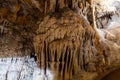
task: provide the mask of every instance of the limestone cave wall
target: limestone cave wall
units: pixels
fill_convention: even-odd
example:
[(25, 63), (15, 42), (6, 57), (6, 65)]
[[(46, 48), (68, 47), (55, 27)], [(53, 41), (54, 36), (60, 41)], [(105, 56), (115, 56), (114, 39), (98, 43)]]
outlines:
[[(35, 58), (36, 61), (39, 68), (43, 70), (43, 74), (47, 75), (46, 74), (48, 69), (51, 70), (54, 75), (54, 80), (92, 80), (96, 79), (100, 75), (108, 70), (110, 65), (110, 60), (111, 56), (110, 55), (112, 47), (111, 46), (111, 42), (109, 43), (110, 39), (111, 41), (111, 36), (107, 36), (107, 31), (106, 33), (106, 37), (105, 37), (108, 41), (107, 43), (102, 41), (101, 37), (97, 30), (96, 31), (95, 21), (94, 23), (96, 17), (94, 13), (95, 9), (93, 6), (93, 0), (0, 0), (0, 57), (2, 57), (29, 56)], [(113, 61), (116, 59), (114, 57)]]
[[(94, 71), (103, 72), (104, 70), (104, 66), (108, 64), (108, 60), (106, 56), (108, 56), (109, 52), (107, 49), (108, 48), (103, 46), (105, 45), (103, 44), (98, 40), (100, 40), (99, 36), (95, 30), (88, 24), (84, 18), (76, 13), (75, 13), (69, 9), (65, 10), (62, 11), (64, 12), (53, 14), (55, 15), (48, 15), (40, 22), (39, 27), (36, 32), (36, 36), (34, 40), (35, 52), (37, 56), (39, 68), (40, 67), (44, 69), (49, 69), (53, 71), (54, 71), (55, 75), (60, 77), (61, 75), (61, 80), (66, 79), (64, 80), (71, 79), (72, 79), (72, 76), (75, 75), (79, 74), (79, 72), (83, 70), (83, 71), (94, 72)], [(58, 14), (60, 15), (62, 16), (58, 16)]]

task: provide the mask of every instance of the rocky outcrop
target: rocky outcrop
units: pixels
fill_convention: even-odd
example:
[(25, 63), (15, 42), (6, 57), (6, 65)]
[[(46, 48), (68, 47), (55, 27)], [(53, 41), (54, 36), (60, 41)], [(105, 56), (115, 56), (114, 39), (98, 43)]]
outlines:
[[(93, 0), (0, 0), (0, 57), (4, 57), (27, 56), (34, 57), (37, 62), (38, 67), (42, 70), (42, 77), (37, 77), (35, 80), (38, 78), (41, 80), (47, 79), (48, 80), (84, 80), (93, 80), (97, 79), (98, 80), (99, 77), (104, 76), (103, 73), (106, 73), (110, 71), (119, 67), (117, 64), (119, 63), (119, 38), (118, 40), (119, 34), (119, 27), (112, 29), (97, 29), (95, 23), (96, 25), (95, 20), (102, 19), (105, 15), (98, 17), (95, 12), (94, 14), (95, 9), (93, 5), (92, 4)], [(22, 80), (30, 80), (30, 78), (25, 79), (21, 73), (16, 73), (19, 75), (16, 75), (16, 80), (18, 78)], [(49, 69), (53, 76), (54, 74), (53, 79), (49, 78), (48, 79), (47, 73)], [(0, 74), (4, 76), (4, 80), (6, 76), (11, 75), (7, 73), (8, 71), (13, 72), (15, 71), (10, 69), (11, 70), (6, 70), (5, 74)], [(22, 63), (28, 64), (29, 67), (29, 61), (24, 58)], [(20, 68), (21, 69), (17, 70), (16, 69), (14, 74), (22, 69), (28, 70), (26, 69), (28, 68)], [(30, 70), (30, 75), (25, 75), (25, 77), (34, 74), (33, 71), (31, 74), (31, 69)], [(13, 61), (11, 57), (9, 63), (14, 63), (14, 59)], [(106, 26), (108, 20), (107, 18), (107, 21), (101, 23), (105, 23)], [(20, 61), (15, 58), (15, 62)], [(97, 26), (97, 27), (101, 28), (101, 26), (97, 25)], [(101, 21), (97, 21), (97, 24), (100, 22)], [(14, 77), (10, 77), (11, 80)], [(33, 66), (32, 69), (35, 67), (37, 66)], [(20, 66), (25, 66), (23, 65), (19, 64), (21, 65)], [(22, 76), (21, 78), (18, 76)], [(5, 64), (7, 63), (6, 61)]]
[[(19, 56), (32, 55), (30, 54), (34, 55), (33, 38), (36, 33), (35, 32), (38, 27), (40, 20), (44, 18), (45, 15), (50, 14), (57, 12), (61, 12), (62, 9), (66, 7), (67, 7), (72, 10), (80, 13), (79, 10), (80, 8), (83, 11), (84, 8), (86, 3), (87, 3), (87, 6), (91, 6), (88, 3), (90, 3), (89, 1), (85, 2), (81, 0), (40, 0), (42, 1), (34, 0), (0, 0), (0, 53), (1, 57), (15, 56)], [(9, 54), (7, 53), (8, 51), (9, 53)]]
[(35, 52), (37, 56), (38, 62), (39, 67), (44, 69), (48, 69), (47, 68), (53, 71), (55, 75), (61, 77), (61, 79), (59, 77), (59, 80), (68, 79), (72, 79), (72, 76), (77, 75), (81, 70), (91, 72), (97, 71), (95, 72), (100, 72), (104, 71), (104, 67), (103, 66), (107, 65), (107, 58), (106, 56), (110, 53), (107, 51), (107, 47), (104, 47), (104, 43), (103, 45), (100, 41), (100, 39), (96, 31), (93, 30), (95, 29), (91, 27), (81, 15), (79, 15), (68, 9), (65, 10), (62, 10), (64, 11), (60, 13), (56, 13), (53, 15), (48, 15), (40, 22), (39, 27), (36, 32), (37, 35), (36, 36), (34, 40)]

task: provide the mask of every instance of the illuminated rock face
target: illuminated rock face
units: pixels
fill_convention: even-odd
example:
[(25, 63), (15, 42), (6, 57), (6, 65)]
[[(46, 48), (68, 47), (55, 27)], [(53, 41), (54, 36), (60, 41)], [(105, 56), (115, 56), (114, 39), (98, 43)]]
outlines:
[[(97, 26), (99, 29), (106, 28), (109, 26), (109, 27), (113, 25), (115, 26), (113, 27), (117, 26), (116, 27), (120, 25), (119, 22), (120, 18), (119, 20), (120, 12), (120, 5), (119, 7), (120, 3), (120, 0), (101, 0), (99, 1), (95, 0), (94, 3), (96, 5), (94, 5), (96, 8), (96, 13), (95, 11), (96, 15), (96, 20)], [(112, 24), (108, 24), (112, 21), (114, 22)]]
[(13, 58), (0, 58), (0, 80), (54, 80), (53, 78), (53, 74), (49, 71), (51, 70), (46, 69), (46, 73), (44, 75), (44, 70), (37, 67), (37, 65), (34, 60), (34, 58), (24, 57), (15, 57)]
[(47, 69), (47, 68), (54, 72), (55, 76), (58, 77), (59, 75), (59, 80), (63, 80), (63, 79), (67, 80), (68, 79), (72, 79), (72, 76), (76, 75), (83, 70), (83, 71), (92, 72), (101, 72), (105, 69), (104, 68), (103, 66), (107, 65), (107, 60), (109, 60), (105, 57), (108, 56), (109, 53), (101, 42), (98, 35), (94, 30), (86, 21), (81, 15), (79, 15), (68, 9), (67, 9), (63, 11), (64, 12), (53, 14), (55, 15), (48, 15), (40, 22), (39, 27), (36, 32), (36, 35), (34, 39), (35, 52), (37, 56), (37, 63), (40, 68)]
[[(67, 79), (76, 80), (94, 80), (94, 78), (98, 78), (102, 74), (107, 72), (116, 67), (120, 61), (119, 52), (120, 54), (119, 39), (118, 41), (119, 33), (119, 27), (112, 29), (97, 29), (93, 27), (93, 21), (92, 4), (92, 0), (0, 0), (0, 57), (4, 59), (1, 59), (0, 65), (2, 66), (1, 69), (6, 68), (4, 74), (0, 71), (1, 79), (5, 79), (11, 80), (15, 79), (28, 80), (35, 78), (35, 80), (69, 80)], [(25, 58), (20, 60), (17, 58), (13, 58), (15, 59), (9, 58), (5, 59), (4, 57), (17, 57), (19, 56), (23, 57), (26, 56), (30, 56), (36, 60), (37, 64), (33, 60), (29, 58)], [(13, 67), (19, 64), (21, 66), (17, 68)], [(23, 69), (22, 73), (18, 73), (21, 69)], [(107, 24), (108, 19), (103, 23)], [(8, 69), (11, 62), (10, 69)], [(5, 60), (8, 62), (2, 62)], [(7, 73), (8, 70), (11, 73)], [(97, 0), (98, 2), (102, 0)], [(36, 67), (38, 65), (39, 69)], [(35, 71), (32, 70), (35, 69)], [(104, 16), (106, 15), (101, 15)]]

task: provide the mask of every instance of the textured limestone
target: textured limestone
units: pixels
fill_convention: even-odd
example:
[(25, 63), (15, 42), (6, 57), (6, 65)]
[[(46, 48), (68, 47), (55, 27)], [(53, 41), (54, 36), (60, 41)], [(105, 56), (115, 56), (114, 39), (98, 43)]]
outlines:
[[(107, 30), (103, 30), (104, 36), (103, 34), (101, 39), (101, 35), (97, 30), (96, 32), (95, 24), (94, 20), (96, 20), (96, 13), (94, 13), (95, 9), (93, 5), (92, 4), (93, 0), (0, 0), (0, 57), (3, 57), (24, 56), (28, 55), (35, 58), (37, 55), (37, 65), (43, 70), (43, 74), (47, 75), (46, 74), (48, 68), (54, 75), (54, 80), (65, 80), (69, 79), (76, 80), (93, 80), (99, 76), (101, 77), (102, 74), (108, 72), (112, 69), (118, 67), (119, 61), (119, 39), (117, 39), (119, 36), (119, 32), (118, 28)], [(103, 26), (106, 25), (109, 19), (103, 21), (100, 17), (101, 21), (99, 21)], [(111, 17), (111, 12), (110, 15), (101, 15), (104, 16)], [(103, 37), (105, 42), (104, 43), (102, 39)], [(101, 0), (96, 0), (99, 1)], [(43, 78), (38, 78), (41, 79)]]
[[(13, 28), (6, 26), (5, 25), (4, 30), (2, 34), (0, 34), (0, 57), (7, 57), (20, 56), (24, 56), (31, 55), (33, 52), (34, 51), (33, 44), (31, 41), (33, 41), (31, 39), (32, 33), (29, 33), (29, 30), (27, 33), (25, 29), (21, 29), (20, 31), (20, 28), (18, 29)], [(16, 27), (15, 25), (14, 27)], [(9, 51), (9, 55), (8, 53)]]
[[(79, 15), (68, 9), (64, 10), (62, 11), (64, 12), (53, 14), (55, 15), (48, 15), (40, 22), (39, 27), (36, 32), (37, 35), (36, 36), (34, 40), (35, 52), (37, 56), (38, 62), (39, 67), (44, 69), (49, 68), (56, 73), (56, 76), (61, 76), (61, 80), (64, 79), (72, 79), (72, 76), (77, 74), (82, 70), (90, 72), (99, 71), (101, 72), (104, 71), (104, 67), (103, 66), (107, 65), (107, 58), (105, 57), (108, 53), (109, 54), (104, 46), (100, 41), (98, 34), (93, 30), (95, 29), (91, 27), (82, 16)], [(58, 73), (59, 71), (59, 75)]]

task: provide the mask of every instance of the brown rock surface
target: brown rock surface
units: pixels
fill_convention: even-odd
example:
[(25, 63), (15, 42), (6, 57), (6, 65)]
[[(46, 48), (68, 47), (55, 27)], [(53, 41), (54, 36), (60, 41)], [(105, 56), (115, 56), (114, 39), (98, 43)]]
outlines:
[(38, 62), (39, 67), (44, 69), (48, 69), (47, 68), (53, 71), (56, 75), (57, 76), (61, 76), (61, 80), (63, 79), (67, 80), (73, 78), (71, 77), (77, 74), (81, 71), (95, 72), (103, 72), (104, 70), (104, 66), (107, 65), (107, 57), (106, 59), (107, 54), (109, 54), (103, 44), (99, 42), (99, 37), (96, 32), (86, 21), (83, 17), (72, 11), (68, 9), (65, 10), (62, 10), (64, 11), (60, 13), (56, 13), (53, 15), (48, 15), (40, 22), (39, 27), (36, 32), (37, 34), (34, 40), (35, 52), (37, 56)]
[(44, 74), (46, 74), (46, 69), (50, 69), (55, 76), (55, 80), (69, 80), (92, 80), (100, 78), (105, 75), (103, 73), (107, 73), (117, 68), (119, 68), (120, 59), (119, 55), (120, 51), (119, 42), (119, 33), (120, 35), (118, 28), (115, 28), (111, 30), (103, 30), (105, 34), (105, 42), (101, 41), (101, 37), (98, 34), (97, 30), (93, 27), (94, 23), (93, 19), (94, 15), (93, 16), (92, 0), (58, 0), (0, 0), (0, 53), (0, 57), (5, 57), (24, 56), (28, 55), (29, 56), (33, 56), (33, 57), (37, 56), (37, 63), (40, 68), (44, 70)]

